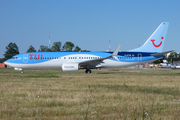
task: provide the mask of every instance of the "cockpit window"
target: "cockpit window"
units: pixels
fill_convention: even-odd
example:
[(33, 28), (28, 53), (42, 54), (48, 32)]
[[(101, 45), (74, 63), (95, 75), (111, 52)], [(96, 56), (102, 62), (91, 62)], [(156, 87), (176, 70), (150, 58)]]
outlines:
[(17, 59), (19, 57), (13, 57), (13, 59)]

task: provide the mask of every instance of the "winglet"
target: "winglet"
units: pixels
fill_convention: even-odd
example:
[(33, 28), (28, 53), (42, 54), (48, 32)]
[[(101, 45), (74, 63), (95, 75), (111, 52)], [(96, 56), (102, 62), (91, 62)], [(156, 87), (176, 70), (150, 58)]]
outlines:
[(117, 57), (118, 52), (121, 46), (120, 44), (116, 49), (111, 56), (114, 58), (119, 61), (119, 59)]

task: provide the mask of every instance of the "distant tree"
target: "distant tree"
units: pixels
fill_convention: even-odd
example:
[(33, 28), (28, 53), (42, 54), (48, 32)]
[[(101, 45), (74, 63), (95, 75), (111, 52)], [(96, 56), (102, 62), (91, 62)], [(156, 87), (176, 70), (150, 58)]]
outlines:
[(45, 51), (47, 52), (51, 52), (53, 51), (49, 48)]
[(163, 63), (163, 57), (162, 59), (156, 60), (152, 63), (156, 64)]
[(46, 52), (48, 48), (48, 46), (41, 45), (39, 50), (37, 51), (40, 52)]
[(6, 61), (6, 60), (11, 58), (15, 55), (19, 54), (19, 50), (16, 44), (11, 42), (11, 43), (8, 44), (8, 46), (6, 46), (6, 50), (4, 55), (4, 59), (2, 60)]
[(74, 51), (78, 52), (81, 51), (81, 47), (80, 49), (77, 45), (74, 50)]
[(73, 47), (74, 49), (74, 44), (71, 42), (66, 42), (63, 46), (63, 50), (66, 51), (72, 51)]
[(81, 52), (91, 52), (88, 50), (81, 50)]
[(61, 51), (61, 42), (54, 42), (52, 47), (51, 48), (52, 51), (55, 52)]
[(4, 61), (4, 59), (2, 58), (0, 58), (0, 63), (3, 63)]
[(35, 48), (31, 45), (30, 46), (26, 53), (35, 52), (36, 52)]
[(172, 59), (174, 57), (180, 57), (180, 52), (179, 54), (175, 52), (174, 52), (170, 53), (170, 54), (167, 59), (168, 62), (173, 62)]

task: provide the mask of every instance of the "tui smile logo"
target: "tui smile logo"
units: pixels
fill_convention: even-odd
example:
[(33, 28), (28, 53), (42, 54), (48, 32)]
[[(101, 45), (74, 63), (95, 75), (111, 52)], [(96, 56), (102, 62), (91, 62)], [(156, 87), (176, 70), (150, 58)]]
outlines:
[[(151, 40), (153, 45), (156, 47), (160, 47), (162, 43), (162, 42), (161, 40), (160, 44), (157, 45), (154, 43), (155, 39), (153, 39)], [(164, 39), (164, 37), (161, 37), (161, 39)]]

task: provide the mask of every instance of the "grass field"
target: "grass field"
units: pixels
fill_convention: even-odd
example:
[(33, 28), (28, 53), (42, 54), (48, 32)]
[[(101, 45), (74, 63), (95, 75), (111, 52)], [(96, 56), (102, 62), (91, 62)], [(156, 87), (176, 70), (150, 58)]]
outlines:
[(86, 119), (110, 120), (115, 119), (130, 120), (135, 119), (139, 120), (143, 119), (148, 120), (176, 120), (180, 119), (180, 70), (154, 70), (148, 69), (144, 70), (132, 69), (112, 69), (92, 70), (92, 74), (85, 74), (84, 70), (77, 72), (63, 72), (58, 69), (36, 70), (25, 70), (24, 74), (20, 74), (20, 71), (16, 71), (7, 68), (5, 69), (0, 69), (0, 119), (13, 119), (17, 120), (22, 119), (32, 119), (36, 120), (43, 119), (47, 120), (56, 119)]

